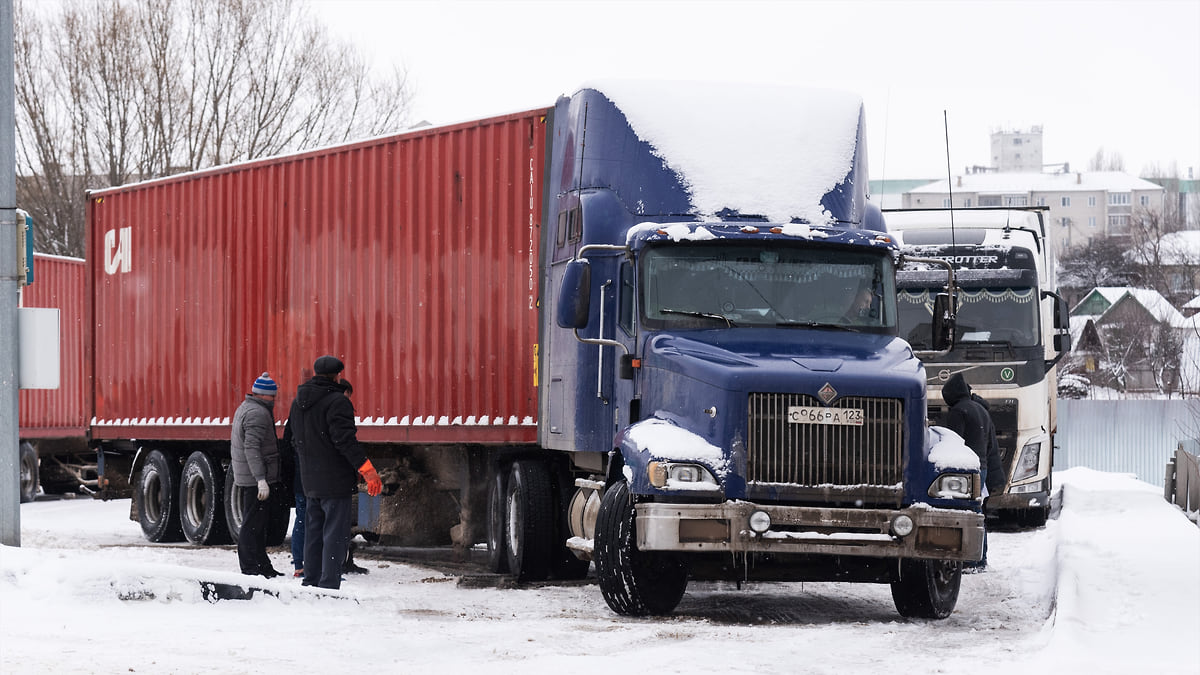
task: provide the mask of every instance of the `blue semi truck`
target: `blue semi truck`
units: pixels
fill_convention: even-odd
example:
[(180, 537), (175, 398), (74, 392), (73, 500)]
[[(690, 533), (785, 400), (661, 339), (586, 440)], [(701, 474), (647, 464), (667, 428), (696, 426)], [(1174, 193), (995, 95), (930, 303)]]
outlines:
[[(488, 568), (523, 581), (587, 576), (592, 562), (607, 605), (621, 615), (665, 614), (676, 608), (690, 579), (829, 580), (891, 584), (898, 611), (907, 616), (945, 617), (956, 604), (962, 562), (981, 557), (982, 523), (978, 462), (969, 449), (926, 424), (926, 376), (919, 356), (897, 333), (896, 273), (902, 258), (879, 210), (868, 203), (862, 100), (847, 93), (749, 86), (625, 82), (587, 86), (549, 107), (189, 174), (91, 194), (91, 302), (107, 320), (93, 332), (91, 441), (100, 467), (99, 497), (133, 495), (131, 514), (151, 541), (222, 542), (240, 529), (239, 489), (227, 479), (229, 415), (250, 379), (269, 366), (285, 398), (321, 352), (343, 356), (355, 382), (360, 439), (386, 485), (382, 496), (357, 495), (358, 532), (383, 546), (453, 545), (463, 556), (486, 546)], [(949, 294), (936, 293), (931, 351), (945, 350), (952, 335)], [(211, 328), (264, 316), (264, 339), (245, 342)], [(130, 385), (129, 372), (159, 373), (165, 358), (191, 370), (186, 391), (172, 385), (183, 378), (142, 377)], [(228, 259), (260, 274), (233, 289), (220, 285)], [(166, 310), (157, 320), (117, 321), (139, 303)], [(211, 239), (212, 256), (177, 244)], [(182, 352), (170, 336), (196, 336)], [(285, 529), (271, 528), (272, 543), (284, 540)]]
[[(548, 232), (543, 240), (545, 296), (552, 304), (543, 323), (542, 447), (592, 457), (595, 475), (578, 479), (568, 507), (572, 550), (594, 559), (599, 584), (609, 607), (619, 614), (660, 614), (674, 610), (690, 579), (827, 580), (890, 583), (897, 608), (905, 616), (945, 618), (955, 606), (963, 561), (979, 559), (983, 539), (977, 466), (970, 451), (946, 453), (940, 430), (927, 428), (924, 367), (910, 345), (898, 337), (895, 276), (901, 258), (878, 210), (868, 203), (862, 102), (840, 92), (773, 92), (755, 89), (723, 93), (747, 114), (696, 125), (696, 136), (670, 126), (669, 115), (688, 116), (687, 98), (642, 89), (624, 96), (586, 88), (555, 108)], [(764, 145), (735, 141), (738, 135), (769, 135)], [(721, 166), (708, 170), (700, 156), (708, 149)], [(941, 325), (936, 349), (945, 349), (949, 331)], [(641, 116), (668, 115), (659, 127)], [(794, 126), (814, 125), (797, 139)], [(943, 303), (936, 314), (952, 321)]]

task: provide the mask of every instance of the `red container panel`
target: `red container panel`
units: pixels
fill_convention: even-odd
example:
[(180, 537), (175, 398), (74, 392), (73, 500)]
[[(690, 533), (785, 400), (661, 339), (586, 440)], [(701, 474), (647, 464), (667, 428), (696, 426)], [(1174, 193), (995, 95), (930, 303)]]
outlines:
[(85, 303), (85, 265), (82, 259), (35, 254), (34, 265), (35, 282), (22, 290), (21, 305), (25, 307), (54, 308), (59, 309), (60, 343), (60, 386), (53, 390), (20, 390), (18, 397), (20, 438), (53, 438), (84, 437), (86, 429), (85, 381), (84, 377)]
[(526, 443), (536, 440), (537, 247), (548, 111), (538, 110), (216, 169), (93, 193), (89, 201), (89, 268), (95, 324), (93, 350), (95, 438), (228, 438), (229, 419), (259, 373), (267, 369), (280, 384), (275, 417), (285, 419), (297, 385), (309, 378), (315, 357), (333, 353), (346, 363), (362, 441), (422, 443), (463, 442)]

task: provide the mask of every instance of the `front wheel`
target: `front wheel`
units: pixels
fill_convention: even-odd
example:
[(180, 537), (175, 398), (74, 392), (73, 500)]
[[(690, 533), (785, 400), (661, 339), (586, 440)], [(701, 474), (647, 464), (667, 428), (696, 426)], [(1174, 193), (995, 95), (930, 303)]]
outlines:
[(173, 456), (159, 450), (153, 450), (148, 456), (140, 474), (140, 479), (134, 492), (139, 516), (139, 521), (145, 537), (152, 542), (175, 542), (184, 539), (179, 516), (179, 502), (180, 466)]
[(688, 578), (687, 566), (681, 556), (669, 553), (639, 551), (636, 546), (636, 524), (634, 503), (626, 481), (620, 481), (609, 487), (604, 494), (597, 518), (594, 552), (598, 582), (606, 603), (616, 614), (637, 616), (670, 614), (679, 603), (686, 589)]
[(956, 561), (906, 559), (901, 561), (899, 579), (891, 583), (892, 596), (898, 612), (903, 616), (912, 618), (943, 619), (949, 616), (955, 608), (960, 587), (962, 568), (961, 563)]
[(20, 503), (32, 502), (36, 496), (39, 484), (38, 469), (38, 459), (36, 450), (29, 442), (22, 442), (19, 449), (20, 473)]

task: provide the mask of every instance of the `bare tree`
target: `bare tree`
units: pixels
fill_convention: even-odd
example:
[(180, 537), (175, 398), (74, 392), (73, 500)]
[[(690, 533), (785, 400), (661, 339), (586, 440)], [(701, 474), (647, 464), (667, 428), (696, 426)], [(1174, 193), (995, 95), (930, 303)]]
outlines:
[(1102, 146), (1097, 151), (1095, 155), (1089, 160), (1088, 171), (1125, 171), (1123, 157), (1118, 153), (1107, 153)]
[(1129, 286), (1139, 282), (1144, 274), (1139, 260), (1129, 255), (1129, 241), (1123, 237), (1095, 237), (1085, 245), (1072, 248), (1060, 254), (1058, 262), (1058, 286), (1072, 306), (1094, 288), (1106, 286)]
[(38, 221), (37, 250), (82, 256), (85, 190), (283, 153), (399, 130), (406, 121), (411, 95), (403, 69), (378, 76), (350, 45), (334, 41), (297, 0), (69, 0), (47, 9), (19, 0), (15, 8), (15, 59), (18, 118), (18, 200)]

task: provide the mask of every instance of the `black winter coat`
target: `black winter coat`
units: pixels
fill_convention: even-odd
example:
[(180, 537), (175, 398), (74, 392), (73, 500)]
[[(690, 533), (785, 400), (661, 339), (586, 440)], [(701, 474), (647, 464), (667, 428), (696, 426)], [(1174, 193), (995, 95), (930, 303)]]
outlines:
[(955, 373), (943, 387), (942, 391), (943, 397), (949, 407), (942, 421), (942, 425), (960, 435), (968, 446), (979, 456), (981, 467), (986, 468), (986, 478), (989, 494), (998, 494), (1004, 490), (1007, 481), (1004, 474), (994, 425), (990, 417), (986, 401), (971, 392), (970, 386), (966, 383), (961, 373)]
[(308, 497), (324, 498), (352, 496), (357, 490), (358, 470), (366, 460), (364, 451), (357, 439), (352, 402), (344, 395), (345, 387), (322, 376), (316, 376), (299, 386), (290, 410), (288, 423), (291, 439), (299, 461), (304, 494)]

